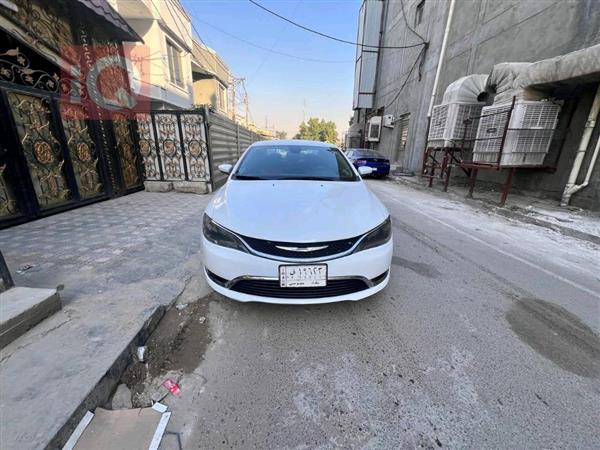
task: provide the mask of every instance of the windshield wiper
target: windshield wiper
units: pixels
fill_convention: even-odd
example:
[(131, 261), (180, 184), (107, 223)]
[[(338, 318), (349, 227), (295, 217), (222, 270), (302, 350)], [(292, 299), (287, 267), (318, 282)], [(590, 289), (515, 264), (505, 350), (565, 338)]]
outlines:
[(236, 175), (235, 174), (234, 179), (239, 180), (267, 180), (268, 178), (261, 177), (257, 176), (247, 175)]

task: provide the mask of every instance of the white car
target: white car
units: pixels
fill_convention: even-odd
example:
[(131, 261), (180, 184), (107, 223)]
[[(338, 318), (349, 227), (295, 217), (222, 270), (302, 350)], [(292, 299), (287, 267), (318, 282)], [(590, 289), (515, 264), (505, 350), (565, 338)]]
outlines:
[(340, 150), (323, 142), (275, 140), (255, 143), (249, 147), (235, 166), (223, 163), (218, 170), (231, 175), (225, 185), (215, 193), (204, 213), (202, 242), (205, 274), (209, 285), (216, 291), (234, 300), (245, 302), (263, 302), (283, 304), (310, 304), (363, 299), (385, 288), (389, 280), (393, 246), (390, 216), (386, 208), (362, 181), (360, 174), (369, 174), (369, 167), (354, 168)]

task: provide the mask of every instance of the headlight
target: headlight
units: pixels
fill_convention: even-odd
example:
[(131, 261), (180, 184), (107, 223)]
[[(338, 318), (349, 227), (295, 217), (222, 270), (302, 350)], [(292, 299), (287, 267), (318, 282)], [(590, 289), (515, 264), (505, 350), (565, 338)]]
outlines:
[(370, 232), (363, 238), (358, 246), (354, 251), (357, 252), (380, 246), (386, 243), (391, 239), (392, 233), (391, 221), (390, 216), (379, 226)]
[(248, 252), (247, 248), (237, 236), (214, 222), (208, 215), (204, 214), (203, 219), (203, 233), (207, 240), (217, 245), (234, 249), (245, 252)]

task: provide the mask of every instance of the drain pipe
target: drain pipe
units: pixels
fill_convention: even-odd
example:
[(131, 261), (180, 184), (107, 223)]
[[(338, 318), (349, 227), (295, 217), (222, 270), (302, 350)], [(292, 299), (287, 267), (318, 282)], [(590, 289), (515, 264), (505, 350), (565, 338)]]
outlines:
[(563, 193), (560, 204), (562, 206), (568, 206), (571, 196), (588, 185), (598, 154), (600, 146), (600, 138), (596, 145), (592, 158), (590, 162), (584, 183), (578, 185), (576, 184), (587, 150), (593, 131), (595, 127), (597, 118), (600, 111), (600, 85), (599, 83), (593, 103), (591, 107), (580, 142), (569, 178)]
[(449, 8), (448, 17), (446, 22), (444, 34), (434, 81), (431, 97), (427, 114), (428, 120), (431, 116), (434, 104), (439, 82), (441, 72), (446, 51), (450, 28), (452, 23), (453, 16), (455, 5), (455, 0), (451, 0)]

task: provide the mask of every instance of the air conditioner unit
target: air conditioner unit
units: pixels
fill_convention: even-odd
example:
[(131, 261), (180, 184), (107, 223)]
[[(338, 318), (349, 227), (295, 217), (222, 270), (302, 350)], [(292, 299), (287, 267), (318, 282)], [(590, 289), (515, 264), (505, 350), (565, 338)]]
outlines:
[(383, 116), (383, 126), (389, 128), (393, 128), (394, 126), (395, 119), (393, 115), (389, 114)]
[(470, 148), (475, 137), (481, 111), (486, 103), (448, 103), (434, 106), (432, 113), (428, 138), (428, 146), (433, 147), (459, 147)]
[[(517, 101), (511, 115), (510, 112), (511, 104), (509, 103), (487, 106), (482, 109), (482, 115), (478, 126), (476, 140), (473, 152), (473, 160), (479, 162), (496, 163), (498, 159), (498, 154), (502, 147), (502, 155), (500, 162), (500, 166), (537, 166), (542, 165), (549, 149), (557, 123), (560, 110), (560, 105), (551, 102), (537, 101)], [(507, 122), (510, 113), (510, 118), (503, 146), (502, 139)]]
[(367, 142), (379, 142), (381, 133), (382, 116), (374, 116), (369, 119), (367, 126)]

